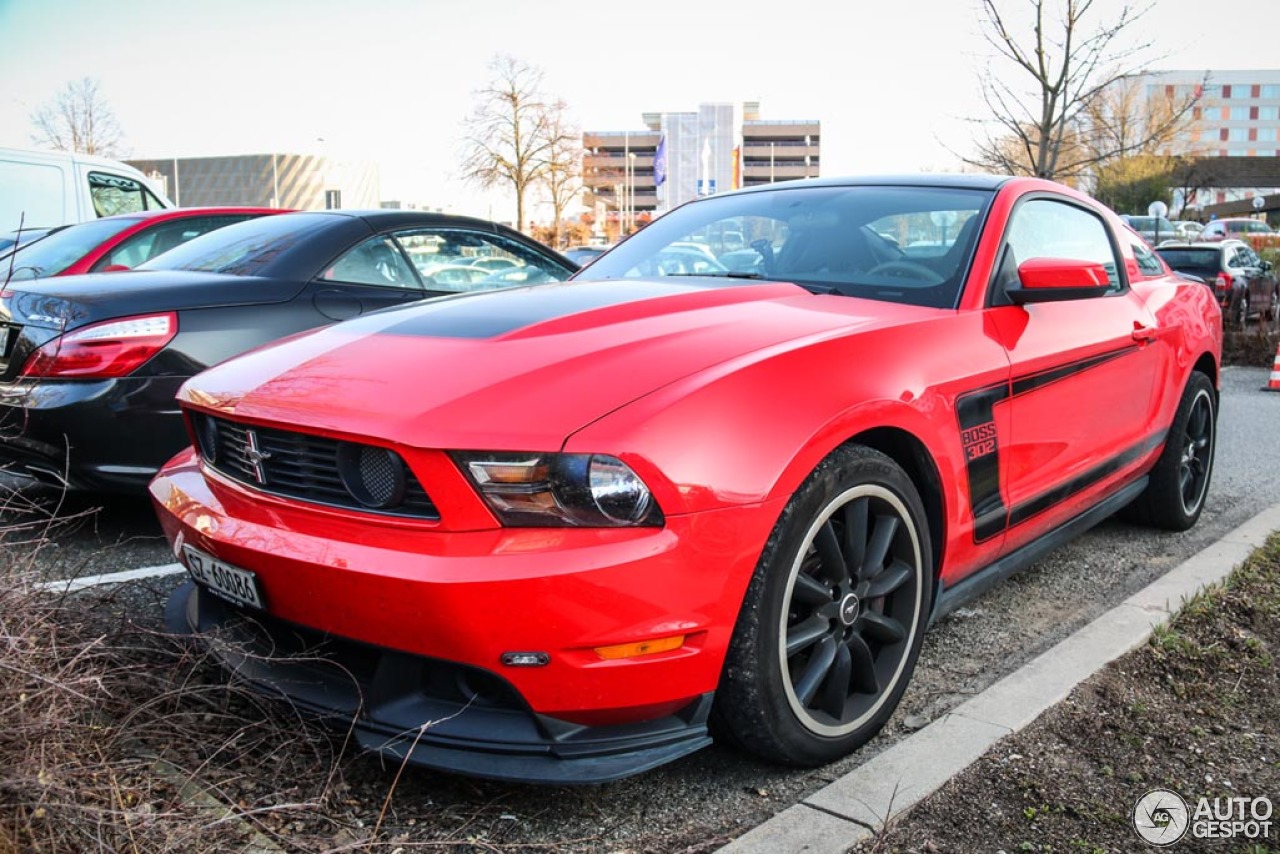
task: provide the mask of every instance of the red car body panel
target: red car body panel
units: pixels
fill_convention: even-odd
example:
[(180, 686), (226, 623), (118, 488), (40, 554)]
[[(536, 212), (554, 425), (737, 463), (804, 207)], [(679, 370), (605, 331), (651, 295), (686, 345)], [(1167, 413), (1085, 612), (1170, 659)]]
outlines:
[[(1115, 298), (985, 307), (1008, 217), (1020, 202), (1048, 194), (1091, 202), (1051, 182), (1012, 178), (997, 189), (956, 308), (931, 308), (810, 293), (786, 283), (686, 289), (667, 280), (580, 282), (467, 298), (478, 310), (500, 314), (511, 304), (630, 287), (635, 295), (496, 334), (472, 337), (430, 334), (433, 312), (450, 311), (447, 300), (352, 321), (224, 363), (189, 382), (180, 397), (187, 411), (395, 449), (439, 507), (439, 521), (391, 519), (270, 496), (221, 476), (190, 451), (171, 462), (150, 488), (168, 537), (258, 574), (271, 616), (375, 645), (502, 673), (535, 713), (592, 725), (652, 719), (715, 690), (747, 583), (787, 500), (819, 462), (846, 441), (917, 448), (921, 472), (936, 485), (939, 514), (933, 534), (940, 584), (949, 587), (1045, 535), (1143, 476), (1158, 456), (1188, 376), (1196, 365), (1216, 376), (1221, 333), (1217, 307), (1207, 288), (1139, 274), (1119, 219), (1107, 212), (1131, 286)], [(649, 486), (665, 520), (662, 526), (618, 529), (504, 528), (448, 454), (449, 450), (556, 451), (617, 455)], [(675, 651), (603, 661), (595, 648), (674, 635), (686, 638)], [(504, 652), (546, 651), (546, 667), (502, 667)]]

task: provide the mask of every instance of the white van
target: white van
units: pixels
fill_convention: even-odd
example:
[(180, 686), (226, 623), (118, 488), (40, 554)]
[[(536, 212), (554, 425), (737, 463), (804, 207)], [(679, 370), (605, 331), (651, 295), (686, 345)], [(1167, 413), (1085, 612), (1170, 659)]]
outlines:
[(138, 169), (123, 163), (95, 156), (66, 152), (31, 151), (0, 148), (0, 234), (23, 228), (46, 228), (85, 221), (107, 215), (175, 207)]

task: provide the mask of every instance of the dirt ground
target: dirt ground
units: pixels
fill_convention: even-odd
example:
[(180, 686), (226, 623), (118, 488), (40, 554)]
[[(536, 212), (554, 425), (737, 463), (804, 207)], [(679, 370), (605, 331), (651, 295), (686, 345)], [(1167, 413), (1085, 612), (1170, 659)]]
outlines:
[[(852, 850), (860, 854), (938, 854), (942, 852), (1132, 852), (1157, 849), (1144, 843), (1133, 826), (1135, 803), (1148, 791), (1161, 787), (1183, 796), (1193, 815), (1202, 796), (1227, 809), (1225, 799), (1267, 797), (1273, 805), (1280, 800), (1280, 645), (1280, 537), (1275, 537), (1222, 587), (1189, 603), (1170, 625), (1157, 631), (1149, 644), (1112, 663), (1025, 730), (1005, 740), (934, 795), (891, 822), (888, 831)], [(1168, 850), (1272, 854), (1280, 850), (1280, 813), (1277, 809), (1267, 838), (1196, 839), (1195, 826)]]

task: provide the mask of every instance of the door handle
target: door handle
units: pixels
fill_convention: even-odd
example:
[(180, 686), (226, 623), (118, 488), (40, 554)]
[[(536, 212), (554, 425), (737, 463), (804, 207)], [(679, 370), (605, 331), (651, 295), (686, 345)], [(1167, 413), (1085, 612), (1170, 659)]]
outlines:
[(1146, 343), (1155, 340), (1160, 335), (1160, 330), (1156, 327), (1145, 326), (1135, 322), (1132, 338), (1136, 341), (1142, 343)]

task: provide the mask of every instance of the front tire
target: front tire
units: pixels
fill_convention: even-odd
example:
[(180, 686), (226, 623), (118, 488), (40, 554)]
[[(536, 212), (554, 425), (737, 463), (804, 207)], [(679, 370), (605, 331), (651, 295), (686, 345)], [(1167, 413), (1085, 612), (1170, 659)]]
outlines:
[(786, 506), (767, 543), (749, 587), (730, 646), (716, 699), (715, 720), (720, 730), (745, 749), (767, 759), (793, 765), (817, 766), (844, 756), (869, 740), (883, 727), (901, 699), (918, 658), (932, 599), (933, 576), (930, 539), (920, 498), (906, 474), (890, 457), (860, 445), (838, 448), (813, 471)]
[(1185, 388), (1166, 440), (1165, 447), (1151, 473), (1148, 487), (1128, 508), (1129, 517), (1141, 523), (1174, 531), (1187, 530), (1195, 524), (1202, 512), (1212, 471), (1216, 442), (1217, 399), (1212, 383), (1206, 375), (1197, 371), (1192, 373)]

